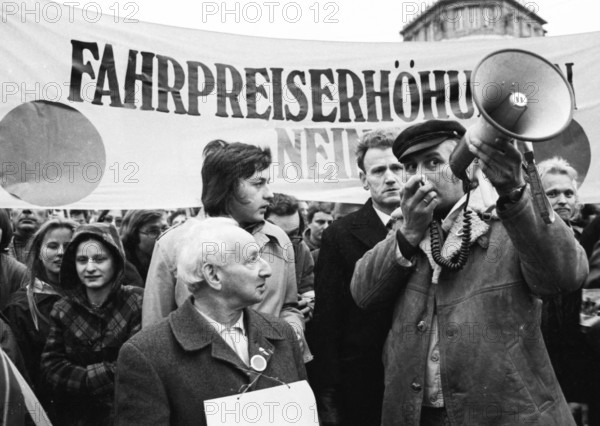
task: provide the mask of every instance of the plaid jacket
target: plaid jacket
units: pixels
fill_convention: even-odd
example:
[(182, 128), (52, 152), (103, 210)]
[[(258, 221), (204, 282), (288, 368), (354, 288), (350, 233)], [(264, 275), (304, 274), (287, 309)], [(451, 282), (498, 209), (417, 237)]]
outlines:
[(67, 297), (63, 298), (56, 303), (51, 313), (51, 328), (42, 357), (41, 366), (45, 380), (59, 393), (74, 393), (99, 396), (103, 395), (112, 397), (114, 386), (114, 378), (115, 364), (119, 350), (123, 343), (141, 328), (141, 313), (142, 299), (141, 290), (130, 286), (126, 286), (113, 293), (109, 301), (97, 310)]

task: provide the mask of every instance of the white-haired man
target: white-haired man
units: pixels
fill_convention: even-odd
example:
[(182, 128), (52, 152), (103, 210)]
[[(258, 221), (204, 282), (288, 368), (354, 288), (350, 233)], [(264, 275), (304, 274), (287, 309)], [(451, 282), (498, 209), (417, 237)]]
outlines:
[(565, 159), (558, 157), (553, 157), (539, 163), (538, 168), (542, 185), (553, 209), (568, 225), (578, 210), (578, 173)]
[[(579, 411), (586, 413), (597, 397), (592, 395), (591, 373), (594, 368), (593, 352), (586, 342), (579, 325), (582, 293), (580, 289), (572, 293), (542, 297), (543, 302), (541, 329), (552, 365), (565, 397), (574, 415)], [(553, 157), (538, 163), (538, 169), (543, 189), (555, 213), (573, 230), (575, 236), (579, 241), (581, 233), (571, 222), (579, 211), (578, 182), (578, 172), (562, 157)]]
[(258, 313), (248, 307), (262, 302), (266, 289), (266, 280), (271, 274), (271, 266), (260, 256), (259, 245), (251, 234), (237, 226), (235, 220), (224, 218), (210, 218), (198, 223), (190, 231), (178, 257), (178, 278), (185, 283), (192, 295), (175, 311), (166, 318), (144, 329), (125, 344), (119, 354), (116, 385), (116, 423), (122, 425), (206, 425), (203, 401), (239, 393), (241, 388), (253, 391), (305, 379), (306, 375), (301, 353), (294, 330), (284, 321), (273, 316)]

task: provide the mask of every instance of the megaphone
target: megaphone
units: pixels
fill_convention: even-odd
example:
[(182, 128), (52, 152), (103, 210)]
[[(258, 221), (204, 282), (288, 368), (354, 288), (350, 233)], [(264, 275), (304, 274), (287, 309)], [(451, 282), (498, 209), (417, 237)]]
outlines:
[(545, 141), (561, 133), (571, 122), (574, 106), (574, 97), (569, 83), (558, 68), (539, 55), (519, 49), (504, 49), (492, 53), (483, 58), (472, 71), (471, 86), (474, 101), (480, 112), (481, 118), (469, 128), (453, 152), (449, 161), (452, 172), (464, 182), (470, 182), (467, 172), (468, 167), (475, 157), (468, 149), (467, 142), (472, 136), (484, 141), (494, 141), (498, 138), (537, 142)]

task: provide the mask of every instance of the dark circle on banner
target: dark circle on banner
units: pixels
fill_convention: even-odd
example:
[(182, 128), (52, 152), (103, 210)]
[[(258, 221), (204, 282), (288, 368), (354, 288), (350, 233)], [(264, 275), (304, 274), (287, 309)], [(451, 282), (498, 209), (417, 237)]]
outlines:
[(578, 181), (580, 186), (584, 181), (590, 168), (591, 160), (591, 149), (589, 139), (581, 125), (577, 121), (573, 119), (567, 128), (556, 136), (546, 141), (538, 142), (533, 144), (536, 164), (553, 157), (560, 157), (566, 160), (578, 173), (579, 177)]
[(259, 355), (253, 355), (250, 361), (250, 365), (252, 369), (258, 372), (261, 372), (265, 370), (267, 365), (267, 361), (266, 360), (263, 356)]
[[(60, 206), (77, 202), (91, 194), (99, 184), (106, 166), (106, 153), (102, 139), (97, 129), (82, 113), (71, 107), (58, 102), (42, 101), (33, 101), (20, 105), (9, 112), (0, 122), (0, 182), (2, 187), (15, 198), (40, 206)], [(86, 173), (91, 164), (94, 169), (100, 176), (90, 180)]]

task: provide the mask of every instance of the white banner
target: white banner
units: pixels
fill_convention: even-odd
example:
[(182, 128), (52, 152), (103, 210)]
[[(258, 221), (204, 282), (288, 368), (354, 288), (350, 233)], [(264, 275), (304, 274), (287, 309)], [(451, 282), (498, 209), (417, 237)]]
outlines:
[[(388, 127), (401, 128), (430, 118), (457, 119), (467, 126), (475, 121), (477, 114), (468, 85), (472, 69), (485, 55), (502, 48), (518, 48), (535, 52), (558, 66), (572, 85), (576, 99), (574, 138), (591, 144), (591, 150), (563, 140), (563, 148), (580, 171), (589, 172), (580, 190), (583, 202), (600, 202), (600, 169), (597, 165), (600, 154), (600, 33), (548, 38), (508, 39), (429, 43), (343, 43), (265, 39), (114, 20), (113, 16), (91, 16), (88, 11), (51, 3), (23, 2), (2, 6), (0, 80), (0, 205), (5, 207), (46, 206), (78, 208), (170, 208), (200, 205), (202, 149), (209, 140), (220, 139), (270, 146), (273, 154), (273, 190), (293, 194), (300, 199), (363, 202), (368, 196), (359, 183), (353, 148), (366, 130)], [(541, 148), (541, 157), (551, 155)]]

